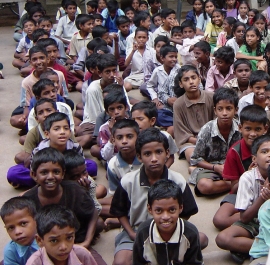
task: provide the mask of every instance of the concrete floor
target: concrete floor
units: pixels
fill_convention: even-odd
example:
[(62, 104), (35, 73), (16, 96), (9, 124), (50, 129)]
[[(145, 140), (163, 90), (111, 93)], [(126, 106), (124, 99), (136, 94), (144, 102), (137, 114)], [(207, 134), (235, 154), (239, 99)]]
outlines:
[[(6, 173), (9, 167), (14, 165), (14, 155), (19, 152), (22, 148), (18, 142), (18, 131), (10, 126), (9, 121), (11, 112), (18, 106), (20, 95), (20, 86), (22, 79), (19, 75), (19, 71), (12, 67), (11, 63), (15, 49), (15, 43), (12, 38), (13, 32), (13, 27), (0, 27), (0, 34), (1, 38), (0, 45), (0, 62), (5, 66), (3, 71), (5, 79), (0, 81), (0, 158), (0, 170), (1, 174), (0, 187), (0, 206), (8, 199), (19, 194), (20, 191), (13, 189), (6, 180)], [(212, 218), (219, 206), (222, 196), (218, 197), (212, 198), (195, 197), (199, 208), (199, 212), (189, 220), (197, 226), (198, 230), (205, 233), (209, 238), (209, 245), (203, 252), (204, 260), (206, 265), (212, 265), (217, 264), (221, 265), (236, 264), (232, 261), (229, 253), (218, 248), (215, 243), (215, 238), (218, 232), (212, 224)], [(113, 230), (102, 234), (94, 247), (104, 258), (108, 265), (112, 264), (114, 248), (114, 238), (119, 230)], [(188, 169), (186, 161), (181, 161), (176, 158), (174, 164), (171, 168), (176, 171), (180, 172), (187, 180), (188, 174)], [(4, 246), (9, 240), (8, 236), (1, 220), (0, 229), (0, 261), (3, 257), (3, 250)], [(105, 177), (105, 170), (99, 165), (97, 182), (107, 185)], [(80, 93), (74, 92), (70, 94), (71, 99), (77, 104), (80, 100)], [(132, 96), (140, 98), (138, 91), (131, 91)], [(89, 150), (85, 150), (85, 155), (90, 158)], [(247, 260), (245, 264), (250, 264)]]

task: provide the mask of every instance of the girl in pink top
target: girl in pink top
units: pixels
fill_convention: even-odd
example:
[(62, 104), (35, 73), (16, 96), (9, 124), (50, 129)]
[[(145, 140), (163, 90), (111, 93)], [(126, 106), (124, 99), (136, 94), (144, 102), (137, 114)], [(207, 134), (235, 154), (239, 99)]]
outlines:
[(231, 17), (228, 17), (224, 19), (223, 26), (223, 31), (219, 33), (217, 40), (217, 48), (219, 48), (225, 45), (228, 39), (230, 39), (232, 35), (232, 29), (233, 25), (237, 22), (235, 18)]

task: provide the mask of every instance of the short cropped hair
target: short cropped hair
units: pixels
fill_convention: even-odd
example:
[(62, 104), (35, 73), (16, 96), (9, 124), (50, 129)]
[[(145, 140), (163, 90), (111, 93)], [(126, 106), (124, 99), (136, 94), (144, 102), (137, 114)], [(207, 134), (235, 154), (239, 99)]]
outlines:
[(265, 89), (265, 91), (270, 91), (270, 84), (268, 84)]
[(58, 163), (64, 172), (65, 168), (65, 162), (63, 154), (59, 151), (54, 148), (50, 147), (48, 147), (38, 151), (33, 157), (33, 159), (31, 165), (31, 170), (34, 172), (36, 172), (41, 164), (51, 162), (54, 164)]
[(94, 53), (104, 52), (102, 53), (106, 54), (110, 53), (110, 51), (108, 47), (106, 46), (108, 45), (104, 45), (96, 47), (95, 46)]
[(183, 204), (182, 191), (180, 187), (173, 181), (168, 179), (160, 179), (151, 186), (148, 192), (148, 204), (151, 208), (153, 203), (156, 200), (166, 199), (173, 198), (173, 199), (178, 201), (179, 205), (182, 206)]
[(123, 92), (123, 86), (120, 85), (115, 83), (113, 83), (108, 85), (103, 89), (102, 93), (104, 94), (105, 93), (110, 93), (112, 91), (119, 91)]
[(252, 68), (252, 64), (251, 66), (250, 60), (244, 59), (239, 59), (235, 61), (233, 65), (234, 69), (235, 72), (237, 68), (237, 67), (242, 64), (243, 64), (247, 65), (251, 70)]
[(32, 90), (34, 94), (36, 97), (40, 97), (42, 92), (46, 87), (46, 86), (50, 86), (54, 87), (54, 83), (49, 79), (45, 78), (46, 79), (41, 79), (38, 81), (33, 85)]
[(70, 126), (70, 121), (68, 116), (64, 113), (58, 112), (54, 112), (56, 113), (53, 113), (47, 116), (44, 122), (44, 127), (45, 131), (50, 131), (51, 128), (54, 122), (63, 121), (61, 120), (66, 120), (68, 124), (69, 128)]
[(137, 135), (139, 135), (140, 132), (139, 127), (136, 121), (135, 121), (131, 119), (120, 119), (122, 120), (117, 120), (113, 126), (112, 131), (112, 135), (114, 136), (117, 129), (130, 128), (134, 130)]
[(255, 105), (249, 105), (243, 108), (240, 114), (240, 124), (243, 125), (245, 121), (246, 122), (255, 122), (263, 124), (265, 126), (268, 122), (267, 114), (265, 110), (261, 106), (257, 105), (253, 104)]
[(166, 19), (169, 15), (174, 14), (176, 14), (175, 10), (169, 8), (165, 8), (163, 9), (162, 9), (160, 13), (161, 17), (161, 18)]
[(95, 1), (88, 1), (86, 4), (86, 5), (92, 7), (90, 8), (94, 8), (97, 9), (98, 7), (98, 3)]
[(34, 5), (36, 6), (32, 6), (27, 12), (28, 13), (28, 17), (32, 19), (32, 16), (36, 13), (38, 12), (42, 14), (43, 17), (46, 13), (46, 10), (40, 5)]
[(227, 101), (232, 104), (233, 104), (236, 109), (238, 106), (239, 98), (235, 90), (228, 88), (224, 87), (220, 87), (222, 88), (217, 89), (214, 94), (213, 97), (214, 108), (221, 100)]
[(37, 101), (34, 107), (34, 112), (36, 116), (37, 114), (37, 107), (45, 103), (51, 103), (53, 108), (57, 111), (57, 107), (56, 102), (51, 99), (45, 98), (44, 98), (37, 100)]
[(199, 75), (197, 68), (191, 65), (185, 65), (178, 70), (178, 75), (177, 73), (176, 78), (179, 80), (177, 81), (181, 81), (182, 78), (184, 74), (185, 73), (189, 71), (193, 71), (198, 77)]
[(266, 135), (268, 134), (264, 135), (258, 137), (254, 140), (252, 144), (251, 151), (252, 155), (256, 156), (259, 149), (262, 144), (266, 142), (270, 142), (270, 135)]
[[(159, 16), (160, 18), (161, 16), (159, 12), (155, 14), (151, 17), (151, 19), (154, 25), (154, 22), (155, 18)], [(135, 13), (135, 12), (134, 11), (134, 13)], [(171, 34), (172, 36), (172, 33)]]
[(67, 1), (64, 6), (65, 9), (69, 8), (67, 7), (70, 6), (75, 6), (77, 9), (77, 3), (74, 1)]
[(157, 3), (161, 3), (161, 0), (148, 0), (149, 5), (154, 4), (156, 2)]
[(75, 24), (78, 30), (80, 30), (80, 25), (83, 25), (89, 21), (92, 20), (94, 21), (94, 17), (92, 15), (84, 14), (78, 14), (75, 21)]
[(110, 54), (101, 54), (99, 59), (97, 63), (98, 70), (102, 72), (105, 68), (111, 67), (115, 66), (116, 68), (117, 66), (118, 65), (114, 55)]
[(37, 42), (41, 36), (47, 35), (49, 37), (50, 35), (47, 31), (41, 28), (37, 28), (39, 29), (34, 30), (32, 34), (32, 39), (33, 43), (37, 43)]
[(143, 22), (147, 20), (147, 18), (150, 18), (150, 16), (147, 12), (141, 11), (139, 12), (135, 15), (135, 16), (133, 20), (133, 22), (136, 27), (140, 27), (141, 21), (143, 21)]
[(58, 75), (54, 70), (53, 72), (53, 70), (48, 68), (46, 72), (45, 72), (40, 75), (40, 79), (41, 79), (47, 78), (48, 80), (48, 76), (53, 75), (59, 76)]
[(29, 53), (29, 57), (30, 61), (33, 55), (34, 54), (39, 52), (43, 53), (47, 58), (48, 56), (48, 54), (45, 48), (37, 45), (35, 47), (34, 45), (31, 49), (30, 47)]
[(205, 41), (201, 41), (203, 40), (200, 41), (195, 44), (194, 43), (194, 48), (198, 48), (204, 52), (204, 53), (208, 52), (211, 53), (211, 47), (209, 43)]
[(148, 100), (143, 100), (133, 105), (132, 110), (131, 108), (131, 113), (132, 113), (137, 110), (139, 111), (143, 111), (144, 115), (149, 119), (153, 118), (153, 117), (157, 118), (158, 114), (158, 111), (155, 103)]
[(250, 83), (249, 83), (252, 88), (257, 82), (266, 81), (269, 83), (270, 83), (270, 78), (268, 74), (264, 71), (260, 70), (255, 70), (257, 71), (252, 71), (251, 75), (250, 76)]
[(163, 146), (166, 151), (169, 149), (169, 145), (167, 137), (156, 128), (152, 127), (150, 128), (149, 128), (140, 132), (136, 141), (136, 153), (140, 155), (141, 155), (141, 150), (143, 147), (145, 145), (149, 143), (154, 142), (162, 143)]
[(107, 4), (107, 8), (109, 12), (109, 13), (114, 12), (116, 12), (119, 7), (118, 2), (115, 0), (110, 0)]
[(149, 35), (148, 29), (147, 29), (144, 27), (137, 27), (135, 31), (135, 37), (138, 33), (139, 32), (144, 32), (148, 35), (147, 36)]
[(108, 45), (107, 44), (107, 42), (100, 37), (96, 37), (87, 44), (87, 49), (93, 51), (94, 51), (95, 47), (104, 46)]
[(114, 92), (109, 92), (104, 99), (104, 108), (107, 113), (110, 106), (111, 105), (115, 103), (118, 103), (124, 105), (125, 107), (129, 104), (127, 104), (127, 100), (125, 95), (123, 91), (112, 91)]
[(43, 22), (48, 21), (52, 24), (53, 24), (52, 20), (50, 16), (44, 16), (40, 18), (39, 17), (38, 24), (39, 24)]
[(86, 58), (85, 65), (88, 71), (90, 72), (90, 68), (96, 68), (98, 59), (100, 56), (99, 54), (95, 53), (94, 53), (90, 55)]
[(193, 22), (192, 20), (186, 20), (181, 23), (182, 34), (184, 29), (185, 28), (191, 28), (195, 33), (196, 31), (196, 26)]
[(25, 24), (29, 22), (32, 22), (36, 27), (36, 23), (37, 24), (35, 20), (28, 18), (30, 19), (26, 19), (22, 22), (23, 28)]
[(182, 33), (182, 26), (174, 26), (171, 31), (171, 36), (173, 36), (173, 34), (178, 33)]
[(214, 52), (214, 56), (216, 59), (220, 59), (224, 60), (227, 64), (231, 64), (230, 65), (234, 63), (235, 56), (234, 49), (233, 51), (232, 47), (228, 46), (224, 46), (218, 49), (218, 50)]
[(123, 24), (128, 23), (130, 23), (131, 22), (129, 18), (127, 16), (123, 15), (116, 18), (116, 23), (117, 27), (118, 27)]
[(28, 212), (31, 217), (35, 218), (36, 212), (36, 207), (34, 201), (26, 197), (22, 197), (17, 196), (19, 197), (14, 197), (6, 201), (1, 208), (0, 213), (1, 217), (4, 223), (4, 218), (12, 214), (17, 210), (20, 210), (27, 209)]
[(171, 52), (178, 53), (178, 51), (176, 47), (171, 45), (166, 45), (162, 46), (160, 50), (160, 54), (163, 58), (166, 57), (167, 54)]
[(104, 20), (103, 16), (100, 14), (94, 13), (96, 14), (93, 14), (94, 19), (97, 20), (95, 19), (100, 19), (102, 22)]
[(65, 161), (65, 166), (66, 170), (65, 179), (68, 180), (74, 180), (76, 179), (71, 179), (69, 173), (72, 169), (77, 168), (77, 167), (85, 164), (85, 160), (84, 157), (74, 150), (70, 149), (68, 150), (67, 150), (63, 153)]
[(52, 205), (47, 205), (41, 208), (37, 214), (36, 217), (37, 227), (37, 231), (38, 235), (42, 238), (53, 229), (54, 225), (62, 229), (66, 227), (70, 227), (75, 229), (76, 232), (79, 228), (79, 223), (74, 213), (69, 209), (62, 205), (58, 204), (54, 204)]
[(170, 44), (169, 40), (167, 36), (160, 35), (156, 37), (154, 41), (154, 46), (155, 48), (158, 43), (159, 42), (163, 42), (166, 44), (164, 45), (169, 45)]
[(92, 34), (93, 38), (94, 39), (98, 37), (102, 38), (104, 35), (105, 34), (108, 32), (109, 32), (107, 28), (101, 25), (99, 25), (95, 26), (92, 30)]
[(45, 50), (47, 46), (55, 46), (58, 50), (58, 46), (57, 43), (54, 39), (50, 38), (44, 38), (46, 39), (41, 39), (37, 41), (37, 45), (38, 45), (45, 48)]

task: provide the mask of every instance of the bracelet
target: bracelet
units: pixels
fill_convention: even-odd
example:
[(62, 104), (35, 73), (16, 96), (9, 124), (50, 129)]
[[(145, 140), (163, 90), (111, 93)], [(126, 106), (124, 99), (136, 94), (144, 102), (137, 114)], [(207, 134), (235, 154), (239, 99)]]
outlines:
[(215, 166), (214, 164), (212, 170), (215, 171)]

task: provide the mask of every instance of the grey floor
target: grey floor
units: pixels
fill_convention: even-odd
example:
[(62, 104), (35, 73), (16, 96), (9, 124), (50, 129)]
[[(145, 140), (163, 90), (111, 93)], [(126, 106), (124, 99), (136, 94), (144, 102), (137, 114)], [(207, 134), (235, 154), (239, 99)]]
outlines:
[[(20, 86), (22, 79), (19, 75), (18, 70), (12, 67), (11, 63), (15, 49), (15, 43), (12, 37), (13, 31), (13, 27), (0, 27), (0, 62), (5, 66), (3, 71), (5, 79), (0, 81), (0, 170), (1, 174), (0, 187), (0, 206), (8, 199), (19, 194), (19, 192), (11, 187), (6, 180), (6, 173), (9, 167), (14, 165), (14, 155), (23, 149), (18, 142), (18, 131), (10, 126), (9, 122), (11, 111), (19, 105), (20, 91)], [(220, 264), (219, 265), (235, 264), (231, 259), (229, 253), (218, 248), (215, 243), (215, 238), (218, 232), (212, 224), (212, 219), (219, 206), (219, 203), (222, 197), (208, 198), (195, 197), (199, 208), (199, 212), (189, 220), (201, 231), (205, 233), (209, 238), (209, 245), (203, 252), (204, 259), (206, 265)], [(111, 231), (102, 233), (100, 238), (94, 247), (103, 257), (108, 264), (112, 264), (114, 248), (114, 237), (120, 231), (116, 229)], [(188, 175), (188, 169), (186, 161), (181, 161), (176, 158), (172, 169), (179, 172), (187, 179)], [(8, 236), (1, 220), (0, 229), (0, 259), (3, 259), (3, 250), (4, 246), (9, 240)], [(107, 185), (105, 177), (105, 170), (99, 165), (97, 182)], [(74, 92), (70, 94), (71, 99), (77, 104), (80, 100), (80, 93)], [(131, 91), (132, 96), (140, 98), (138, 91)], [(85, 150), (85, 156), (90, 157), (89, 150)], [(247, 260), (245, 264), (250, 264)]]

